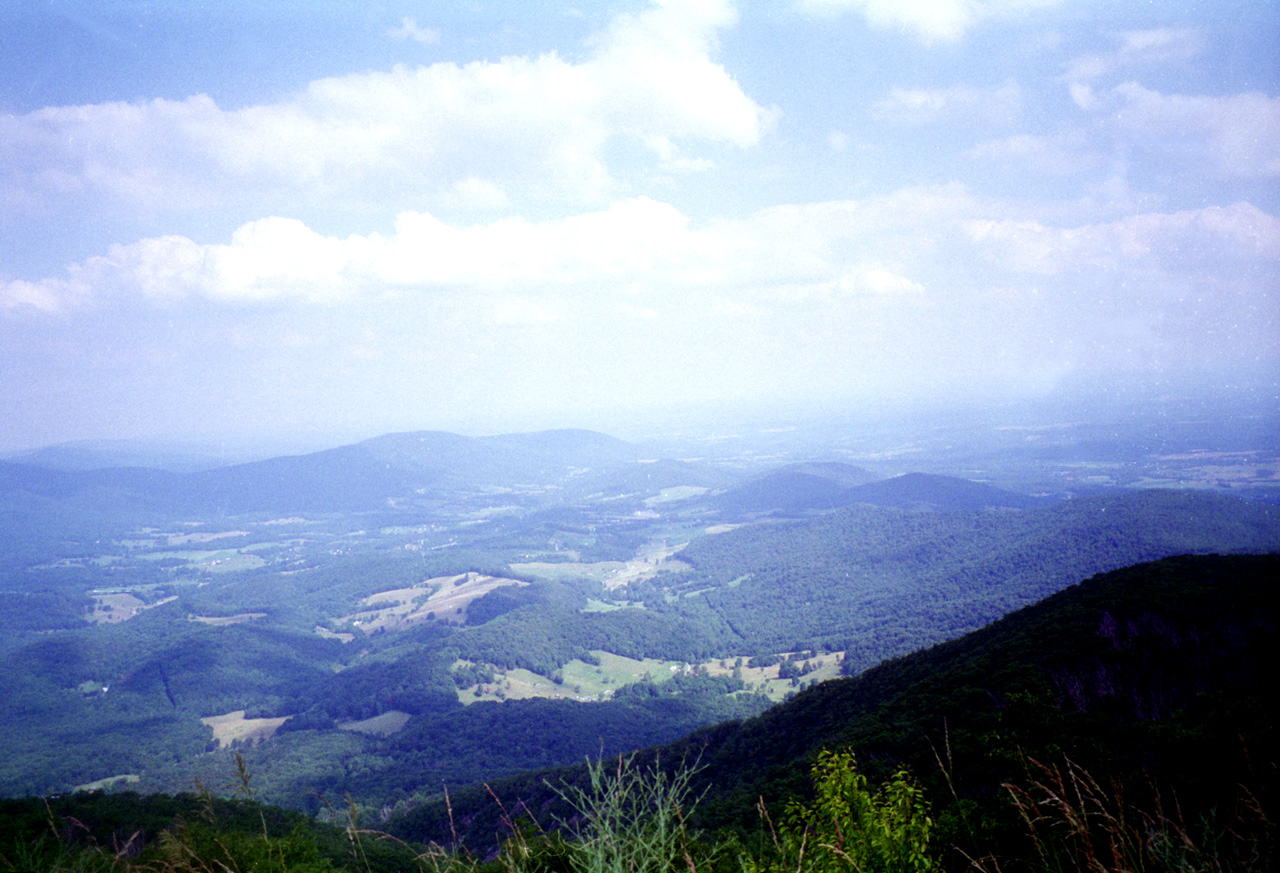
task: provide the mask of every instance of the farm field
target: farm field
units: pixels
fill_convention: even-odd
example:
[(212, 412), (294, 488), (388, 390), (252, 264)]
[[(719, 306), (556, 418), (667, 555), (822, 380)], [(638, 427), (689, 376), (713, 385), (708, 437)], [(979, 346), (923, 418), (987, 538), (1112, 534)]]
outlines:
[(222, 748), (228, 748), (237, 743), (251, 743), (269, 740), (283, 724), (288, 720), (288, 716), (273, 718), (246, 718), (244, 709), (231, 712), (201, 719), (202, 723), (212, 729), (213, 740)]
[(477, 573), (464, 573), (452, 576), (432, 578), (408, 587), (392, 589), (367, 596), (362, 601), (362, 605), (369, 608), (337, 618), (338, 624), (354, 626), (366, 634), (385, 630), (390, 631), (403, 630), (428, 621), (462, 625), (466, 622), (468, 606), (477, 599), (496, 589), (508, 586), (524, 587), (530, 584), (520, 580), (496, 577)]
[[(494, 667), (495, 682), (478, 684), (458, 689), (458, 699), (465, 704), (489, 700), (544, 698), (589, 701), (607, 700), (619, 687), (638, 682), (665, 683), (678, 674), (699, 674), (739, 678), (746, 683), (745, 691), (762, 694), (774, 701), (782, 701), (801, 687), (840, 676), (841, 651), (813, 654), (802, 651), (778, 653), (779, 663), (758, 667), (747, 666), (742, 659), (719, 659), (696, 663), (649, 659), (635, 660), (600, 650), (591, 652), (600, 662), (597, 666), (575, 659), (567, 662), (558, 674), (559, 680), (523, 669), (503, 670)], [(797, 664), (808, 662), (811, 668), (795, 680), (779, 677), (782, 659), (793, 659)], [(458, 662), (462, 665), (475, 666), (469, 662)]]

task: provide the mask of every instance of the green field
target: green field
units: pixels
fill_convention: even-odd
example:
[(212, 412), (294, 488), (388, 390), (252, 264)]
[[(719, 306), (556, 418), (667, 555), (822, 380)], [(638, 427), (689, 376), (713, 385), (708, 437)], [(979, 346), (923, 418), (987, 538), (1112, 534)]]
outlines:
[(213, 573), (229, 573), (257, 569), (265, 565), (266, 561), (260, 556), (241, 549), (228, 549), (209, 551), (175, 551), (155, 552), (137, 556), (145, 560), (158, 561), (168, 559), (185, 560), (190, 568)]
[[(723, 659), (694, 664), (677, 661), (651, 659), (637, 660), (598, 650), (591, 653), (601, 661), (598, 666), (576, 659), (569, 661), (559, 672), (559, 680), (523, 669), (501, 670), (492, 667), (496, 681), (458, 690), (458, 699), (465, 704), (489, 700), (541, 698), (595, 701), (606, 699), (622, 686), (647, 681), (662, 684), (681, 672), (704, 671), (710, 675), (736, 675), (747, 683), (749, 689), (779, 702), (802, 686), (840, 676), (839, 664), (843, 653), (827, 653), (811, 658), (813, 670), (800, 678), (798, 683), (778, 678), (780, 666), (750, 667), (735, 664), (742, 659)], [(804, 660), (801, 653), (778, 653), (782, 656), (795, 655), (797, 661)]]

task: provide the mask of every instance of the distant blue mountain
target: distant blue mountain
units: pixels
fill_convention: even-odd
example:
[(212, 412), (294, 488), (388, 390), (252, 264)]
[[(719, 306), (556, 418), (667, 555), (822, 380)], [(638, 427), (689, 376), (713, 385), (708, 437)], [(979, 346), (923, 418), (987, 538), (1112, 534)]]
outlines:
[(939, 511), (990, 509), (1026, 509), (1053, 503), (1052, 499), (1034, 497), (959, 478), (932, 474), (912, 473), (888, 479), (879, 479), (866, 469), (842, 463), (810, 463), (790, 465), (725, 490), (713, 499), (714, 505), (723, 512), (738, 515), (758, 515), (776, 513), (788, 515), (827, 511), (858, 503), (897, 508)]
[(921, 473), (910, 473), (901, 476), (860, 485), (846, 491), (847, 503), (862, 503), (893, 508), (951, 511), (993, 509), (1028, 509), (1055, 503), (1053, 498), (1035, 497), (956, 477)]
[[(291, 455), (191, 472), (125, 467), (80, 470), (0, 461), (0, 493), (22, 494), (98, 509), (131, 509), (226, 513), (298, 511), (333, 512), (375, 509), (434, 490), (452, 492), (491, 487), (522, 487), (534, 490), (562, 485), (569, 478), (614, 465), (635, 465), (639, 450), (630, 444), (602, 434), (580, 430), (561, 430), (536, 433), (478, 437), (431, 431), (385, 435), (350, 445), (307, 454)], [(54, 458), (61, 455), (36, 453), (27, 459)]]
[(835, 509), (851, 502), (847, 496), (853, 487), (876, 480), (875, 474), (856, 466), (837, 462), (791, 464), (730, 488), (715, 496), (712, 502), (720, 511), (735, 515), (767, 514), (771, 513), (798, 514)]

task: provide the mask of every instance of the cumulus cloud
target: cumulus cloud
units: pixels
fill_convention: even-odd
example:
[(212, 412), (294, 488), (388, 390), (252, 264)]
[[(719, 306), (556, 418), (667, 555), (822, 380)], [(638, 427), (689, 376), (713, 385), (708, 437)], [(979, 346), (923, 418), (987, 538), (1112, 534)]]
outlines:
[(969, 29), (981, 20), (1016, 15), (1034, 9), (1055, 5), (1061, 0), (799, 0), (799, 5), (803, 10), (820, 15), (831, 15), (854, 11), (863, 14), (872, 26), (887, 29), (899, 29), (912, 35), (925, 44), (954, 42), (962, 38)]
[(239, 304), (278, 300), (331, 304), (406, 289), (432, 295), (525, 295), (550, 291), (594, 294), (602, 286), (617, 294), (681, 292), (746, 293), (777, 299), (776, 288), (808, 289), (803, 296), (923, 294), (922, 286), (905, 276), (907, 224), (921, 212), (910, 208), (909, 194), (870, 204), (847, 202), (766, 209), (746, 219), (717, 221), (698, 228), (671, 205), (639, 196), (601, 210), (541, 222), (506, 217), (486, 224), (453, 227), (428, 212), (405, 212), (397, 217), (393, 234), (352, 235), (343, 239), (321, 235), (299, 221), (276, 217), (249, 222), (236, 230), (227, 243), (202, 245), (176, 235), (113, 246), (107, 253), (74, 266), (62, 277), (0, 285), (6, 307), (51, 310), (126, 299), (160, 302), (199, 298)]
[(157, 237), (118, 247), (72, 267), (65, 276), (0, 285), (0, 298), (8, 309), (57, 310), (131, 299), (167, 305), (193, 297), (243, 306), (272, 300), (333, 305), (394, 295), (486, 301), (503, 323), (548, 323), (560, 319), (570, 300), (612, 298), (632, 311), (684, 305), (700, 296), (766, 307), (866, 299), (919, 299), (990, 286), (1012, 287), (1026, 275), (1090, 288), (1121, 275), (1159, 279), (1274, 274), (1280, 261), (1280, 220), (1246, 203), (1171, 213), (1143, 213), (1111, 223), (1062, 228), (1011, 216), (1007, 204), (978, 199), (961, 186), (905, 189), (885, 197), (771, 207), (742, 218), (695, 223), (672, 205), (641, 197), (557, 220), (504, 219), (457, 227), (423, 211), (401, 213), (392, 233), (328, 237), (293, 219), (269, 218), (244, 224), (224, 244), (202, 245), (180, 236)]
[(890, 269), (864, 264), (844, 272), (825, 286), (842, 295), (855, 295), (868, 294), (878, 296), (921, 295), (925, 293), (924, 286)]
[(771, 372), (769, 361), (807, 348), (843, 361), (833, 380), (883, 366), (887, 383), (938, 372), (941, 359), (974, 365), (973, 349), (997, 350), (1017, 372), (1056, 368), (1173, 365), (1273, 354), (1280, 331), (1280, 219), (1248, 203), (1171, 212), (1150, 211), (1098, 224), (1052, 224), (1034, 212), (953, 185), (903, 189), (880, 197), (774, 206), (737, 218), (694, 220), (670, 204), (636, 196), (604, 208), (555, 219), (501, 218), (483, 223), (451, 224), (428, 212), (404, 211), (390, 232), (328, 237), (293, 219), (272, 218), (246, 223), (220, 245), (200, 244), (178, 235), (146, 239), (80, 262), (58, 278), (0, 283), (0, 309), (51, 325), (105, 321), (113, 310), (136, 308), (181, 322), (185, 315), (219, 313), (232, 323), (276, 323), (280, 311), (294, 324), (373, 324), (404, 336), (388, 347), (349, 336), (341, 341), (397, 359), (417, 353), (416, 333), (481, 355), (498, 353), (510, 368), (525, 354), (608, 355), (624, 347), (640, 361), (670, 359), (706, 375), (727, 362)]
[(325, 78), (280, 103), (226, 109), (204, 94), (178, 100), (54, 107), (0, 119), (0, 176), (6, 209), (12, 213), (53, 197), (92, 194), (157, 210), (237, 203), (260, 209), (278, 203), (357, 201), (417, 205), (479, 183), (510, 198), (531, 197), (542, 203), (600, 202), (610, 194), (618, 168), (606, 164), (605, 147), (613, 137), (629, 138), (651, 148), (656, 157), (690, 170), (700, 164), (683, 150), (704, 141), (751, 147), (770, 118), (714, 59), (716, 31), (733, 23), (732, 8), (714, 0), (663, 3), (639, 14), (619, 16), (591, 45), (589, 56), (576, 64), (554, 53), (465, 64), (443, 63)]

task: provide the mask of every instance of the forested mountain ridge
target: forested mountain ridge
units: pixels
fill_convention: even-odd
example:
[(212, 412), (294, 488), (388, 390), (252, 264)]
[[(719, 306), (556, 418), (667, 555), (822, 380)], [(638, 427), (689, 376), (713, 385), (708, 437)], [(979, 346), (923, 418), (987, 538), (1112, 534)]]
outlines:
[[(0, 749), (0, 794), (42, 793), (105, 785), (178, 792), (197, 775), (214, 785), (239, 751), (254, 769), (261, 798), (318, 809), (315, 793), (347, 795), (374, 811), (438, 790), (674, 738), (702, 724), (754, 715), (789, 692), (959, 635), (1089, 575), (1131, 563), (1186, 552), (1256, 552), (1280, 549), (1280, 509), (1220, 495), (1187, 491), (1112, 491), (1035, 507), (990, 485), (934, 475), (862, 481), (880, 475), (843, 462), (666, 455), (587, 431), (478, 438), (438, 433), (394, 434), (339, 449), (190, 474), (145, 470), (42, 471), (16, 464), (0, 468), (0, 649), (15, 668), (0, 677), (0, 727), (12, 740)], [(847, 494), (883, 485), (874, 500), (819, 511), (805, 500), (825, 488)], [(791, 518), (771, 507), (788, 494), (802, 498)], [(716, 502), (733, 493), (760, 498), (749, 509)]]
[[(825, 749), (847, 751), (872, 790), (905, 766), (914, 809), (930, 817), (927, 857), (935, 870), (1076, 869), (1094, 859), (1100, 869), (1136, 869), (1125, 861), (1146, 859), (1143, 869), (1186, 869), (1190, 861), (1212, 870), (1270, 870), (1276, 788), (1275, 715), (1269, 700), (1277, 677), (1276, 598), (1280, 556), (1179, 556), (1096, 576), (968, 636), (881, 665), (855, 678), (823, 683), (755, 718), (707, 727), (671, 744), (622, 757), (615, 769), (653, 782), (692, 768), (679, 825), (694, 840), (680, 849), (688, 867), (709, 870), (714, 862), (749, 871), (775, 850), (770, 835), (789, 826), (793, 801), (812, 798), (811, 765)], [(327, 827), (282, 810), (192, 796), (74, 795), (49, 800), (0, 801), (0, 860), (25, 859), (27, 869), (73, 869), (114, 856), (115, 866), (181, 854), (194, 866), (218, 858), (253, 866), (252, 857), (291, 869), (341, 870), (353, 861), (367, 873), (404, 869), (423, 859), (423, 847), (399, 842), (405, 838), (481, 853), (432, 857), (466, 872), (497, 842), (515, 840), (526, 871), (575, 857), (579, 850), (554, 834), (594, 811), (565, 801), (609, 802), (591, 789), (586, 766), (529, 773), (419, 805), (386, 821)], [(255, 792), (256, 774), (239, 766), (241, 797)], [(518, 725), (499, 721), (492, 727), (513, 740)], [(837, 821), (849, 839), (862, 820)]]
[(998, 509), (1024, 509), (1048, 505), (1057, 498), (1031, 496), (951, 476), (921, 473), (909, 473), (885, 479), (860, 468), (844, 464), (799, 464), (791, 465), (725, 490), (707, 501), (721, 512), (732, 516), (812, 514), (857, 504), (917, 510), (948, 511)]
[(1029, 496), (990, 485), (956, 477), (922, 473), (909, 473), (896, 477), (869, 482), (851, 489), (849, 495), (849, 503), (867, 503), (879, 506), (940, 511), (954, 511), (1000, 509), (1025, 509), (1048, 505), (1057, 502), (1055, 498)]
[(729, 515), (749, 515), (776, 512), (791, 513), (830, 510), (853, 502), (848, 496), (853, 488), (875, 480), (878, 476), (860, 467), (836, 462), (790, 464), (726, 489), (708, 501), (718, 510)]
[[(1189, 822), (1204, 814), (1229, 815), (1243, 785), (1267, 814), (1276, 797), (1274, 711), (1268, 700), (1277, 680), (1276, 580), (1280, 578), (1280, 556), (1179, 556), (1098, 575), (961, 638), (881, 665), (857, 677), (823, 683), (751, 720), (704, 729), (679, 742), (639, 755), (669, 767), (695, 763), (694, 794), (705, 791), (697, 822), (706, 828), (731, 827), (745, 834), (760, 832), (759, 803), (778, 813), (787, 799), (805, 796), (809, 766), (820, 749), (852, 749), (875, 783), (905, 763), (923, 785), (939, 825), (939, 842), (976, 858), (992, 852), (1006, 857), (1034, 855), (1002, 783), (1024, 781), (1037, 762), (1060, 767), (1067, 759), (1119, 790), (1137, 807), (1153, 810), (1154, 790), (1176, 799)], [(556, 785), (581, 779), (579, 767), (452, 793), (450, 826), (441, 803), (427, 804), (391, 821), (392, 832), (417, 839), (444, 839), (451, 825), (478, 847), (502, 831), (496, 797), (510, 814), (555, 815)], [(953, 851), (943, 858), (952, 869), (968, 867), (964, 856)]]
[(688, 610), (703, 605), (742, 639), (746, 651), (777, 651), (818, 646), (846, 650), (848, 666), (859, 671), (882, 659), (971, 630), (1092, 574), (1174, 554), (1192, 552), (1262, 552), (1280, 550), (1280, 508), (1190, 492), (1148, 491), (1085, 497), (1025, 511), (912, 512), (855, 505), (805, 521), (747, 527), (694, 541), (679, 554), (695, 570), (679, 583), (698, 594), (685, 600)]

